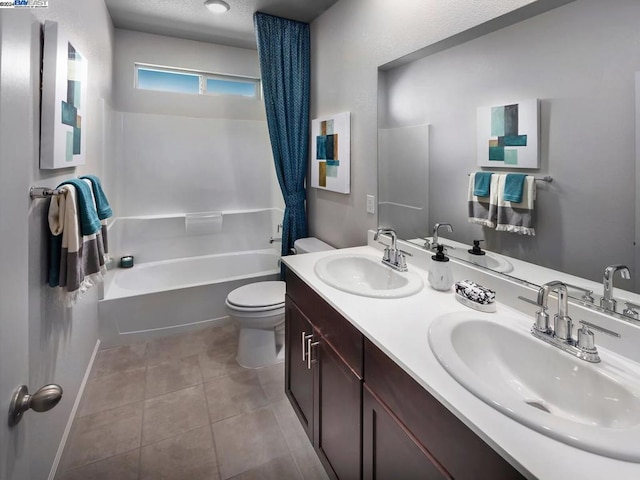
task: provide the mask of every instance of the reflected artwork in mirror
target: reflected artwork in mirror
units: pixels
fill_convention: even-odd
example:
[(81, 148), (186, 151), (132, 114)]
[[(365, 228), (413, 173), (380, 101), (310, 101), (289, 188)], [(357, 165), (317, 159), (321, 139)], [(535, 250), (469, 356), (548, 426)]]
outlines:
[[(473, 39), (461, 34), (461, 41), (417, 59), (413, 54), (408, 62), (395, 61), (379, 69), (378, 132), (379, 156), (378, 193), (380, 202), (378, 224), (394, 228), (400, 238), (424, 243), (436, 222), (451, 222), (454, 231), (446, 239), (464, 246), (448, 253), (467, 262), (473, 240), (484, 240), (483, 250), (514, 265), (519, 262), (540, 266), (544, 277), (534, 278), (513, 268), (508, 274), (538, 286), (565, 274), (572, 279), (571, 297), (597, 307), (604, 294), (603, 277), (607, 266), (624, 265), (630, 269), (630, 280), (616, 276), (614, 296), (619, 299), (616, 311), (629, 317), (640, 302), (640, 260), (634, 240), (638, 234), (636, 125), (640, 64), (636, 46), (640, 43), (640, 2), (625, 0), (610, 6), (593, 0), (580, 0), (565, 5)], [(511, 105), (525, 98), (539, 99), (539, 168), (514, 170), (511, 166), (479, 167), (477, 159), (477, 110), (485, 105)], [(470, 172), (524, 173), (538, 178), (553, 177), (553, 182), (537, 182), (534, 206), (535, 236), (505, 232), (469, 222), (467, 204)], [(411, 141), (402, 139), (415, 133)]]

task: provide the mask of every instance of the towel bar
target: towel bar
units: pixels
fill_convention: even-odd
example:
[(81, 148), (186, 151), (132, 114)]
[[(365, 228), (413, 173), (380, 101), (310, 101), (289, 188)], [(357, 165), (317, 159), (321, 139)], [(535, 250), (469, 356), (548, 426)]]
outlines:
[[(546, 175), (548, 176), (540, 177), (535, 177), (533, 178), (537, 181), (541, 181), (551, 183), (553, 180), (553, 178), (554, 177)], [(472, 174), (466, 174), (469, 176)]]
[(29, 193), (32, 199), (41, 198), (47, 198), (62, 193), (57, 189), (53, 189), (45, 187), (35, 187), (31, 186)]

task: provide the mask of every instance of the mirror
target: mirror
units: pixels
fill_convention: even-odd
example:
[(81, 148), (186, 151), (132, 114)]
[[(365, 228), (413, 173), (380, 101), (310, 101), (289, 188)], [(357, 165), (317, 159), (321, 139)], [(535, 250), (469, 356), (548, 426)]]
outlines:
[[(454, 231), (444, 236), (471, 247), (473, 240), (484, 239), (483, 249), (595, 282), (601, 296), (604, 268), (609, 265), (625, 264), (631, 272), (631, 281), (615, 275), (615, 296), (635, 300), (640, 298), (640, 277), (635, 242), (638, 213), (636, 207), (636, 114), (636, 101), (640, 64), (637, 47), (640, 42), (640, 3), (630, 0), (608, 4), (591, 0), (575, 1), (466, 42), (406, 63), (397, 61), (379, 68), (379, 225), (394, 228), (403, 240), (430, 238), (435, 222), (451, 223)], [(469, 223), (467, 217), (469, 173), (481, 170), (476, 160), (476, 116), (478, 107), (515, 103), (532, 98), (539, 99), (541, 168), (517, 171), (541, 178), (549, 174), (554, 182), (537, 182), (535, 236), (519, 235)], [(490, 168), (482, 170), (505, 174), (516, 170)], [(465, 248), (448, 251), (452, 257), (467, 253)]]

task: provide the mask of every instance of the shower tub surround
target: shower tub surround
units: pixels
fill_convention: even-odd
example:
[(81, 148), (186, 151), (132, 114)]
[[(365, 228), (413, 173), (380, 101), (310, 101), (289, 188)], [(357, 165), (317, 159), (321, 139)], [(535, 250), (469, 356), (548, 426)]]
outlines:
[[(187, 220), (189, 215), (177, 215), (116, 218), (109, 226), (110, 251), (115, 265), (107, 274), (102, 298), (99, 302), (100, 337), (103, 346), (119, 345), (167, 335), (215, 324), (223, 324), (228, 322), (225, 304), (226, 295), (237, 287), (258, 281), (275, 280), (279, 278), (280, 243), (269, 243), (270, 238), (276, 236), (277, 225), (281, 223), (283, 210), (268, 209), (222, 212), (211, 216), (210, 229), (198, 218), (197, 229), (192, 229)], [(119, 268), (117, 264), (120, 257), (129, 255), (134, 256), (135, 264), (133, 268)]]

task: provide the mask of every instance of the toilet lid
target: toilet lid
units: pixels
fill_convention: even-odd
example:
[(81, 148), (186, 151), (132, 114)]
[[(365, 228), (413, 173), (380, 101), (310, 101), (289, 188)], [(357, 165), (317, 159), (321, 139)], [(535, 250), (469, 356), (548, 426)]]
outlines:
[(284, 304), (285, 298), (285, 282), (281, 281), (268, 281), (264, 282), (259, 282), (245, 285), (230, 292), (227, 298), (228, 303), (240, 307), (247, 307), (251, 308), (277, 306)]

